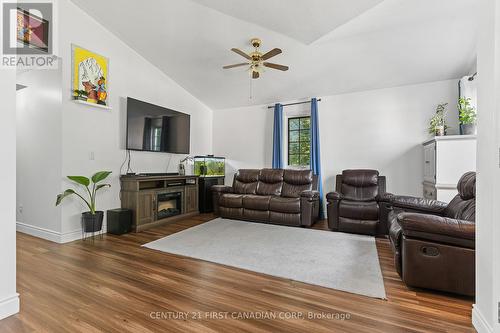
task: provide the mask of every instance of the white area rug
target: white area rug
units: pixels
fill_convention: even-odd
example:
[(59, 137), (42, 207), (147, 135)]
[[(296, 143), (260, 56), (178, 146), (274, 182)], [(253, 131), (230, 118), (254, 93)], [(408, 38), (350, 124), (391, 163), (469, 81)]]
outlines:
[(143, 245), (149, 248), (161, 251), (199, 259), (293, 280), (372, 297), (385, 299), (386, 296), (374, 237), (275, 225), (217, 218), (213, 220)]

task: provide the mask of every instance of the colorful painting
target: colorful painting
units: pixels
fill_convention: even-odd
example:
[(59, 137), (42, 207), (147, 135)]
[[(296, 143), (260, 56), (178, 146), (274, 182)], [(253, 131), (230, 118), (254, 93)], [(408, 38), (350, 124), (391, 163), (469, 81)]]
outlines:
[(109, 106), (108, 101), (109, 94), (108, 90), (109, 74), (109, 59), (103, 56), (75, 45), (72, 45), (72, 52), (73, 66), (72, 71), (73, 75), (72, 82), (72, 89), (73, 99), (79, 101), (102, 106)]
[(28, 48), (37, 49), (46, 52), (48, 51), (49, 31), (49, 22), (18, 7), (16, 16), (17, 20), (16, 30), (17, 41)]

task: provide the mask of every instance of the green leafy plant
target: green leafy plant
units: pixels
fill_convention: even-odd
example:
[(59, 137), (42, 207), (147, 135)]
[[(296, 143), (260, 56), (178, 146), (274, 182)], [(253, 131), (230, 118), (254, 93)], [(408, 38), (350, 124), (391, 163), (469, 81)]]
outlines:
[(446, 109), (448, 103), (441, 103), (443, 104), (439, 104), (436, 108), (436, 112), (432, 118), (430, 120), (429, 126), (428, 130), (430, 134), (436, 134), (436, 131), (441, 127), (443, 127), (446, 131), (447, 127), (445, 119), (445, 118), (447, 110)]
[(99, 171), (93, 175), (90, 179), (86, 177), (82, 176), (68, 176), (66, 177), (75, 183), (84, 187), (86, 191), (86, 193), (82, 195), (72, 189), (67, 189), (62, 193), (57, 196), (56, 203), (56, 207), (61, 203), (63, 199), (69, 196), (74, 195), (78, 196), (87, 206), (92, 215), (96, 213), (96, 195), (98, 191), (106, 187), (111, 187), (111, 184), (98, 184), (109, 176), (113, 172), (109, 171)]
[(461, 124), (475, 124), (476, 122), (476, 116), (477, 116), (475, 108), (471, 105), (471, 99), (469, 98), (459, 98), (458, 102), (459, 118)]
[(76, 98), (81, 97), (87, 97), (88, 95), (88, 93), (84, 90), (80, 90), (76, 89), (73, 91), (75, 95), (74, 97)]

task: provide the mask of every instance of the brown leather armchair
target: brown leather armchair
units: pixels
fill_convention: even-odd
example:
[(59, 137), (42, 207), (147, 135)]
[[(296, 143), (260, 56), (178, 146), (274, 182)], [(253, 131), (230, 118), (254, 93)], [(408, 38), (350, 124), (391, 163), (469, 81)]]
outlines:
[(382, 210), (388, 210), (389, 236), (397, 271), (407, 285), (411, 286), (438, 290), (472, 296), (475, 291), (475, 192), (476, 176), (475, 172), (468, 172), (462, 176), (457, 185), (458, 193), (449, 204), (433, 200), (403, 196), (387, 195), (382, 199), (386, 204), (382, 205)]
[(233, 186), (216, 185), (212, 187), (214, 212), (222, 217), (259, 222), (263, 222), (293, 226), (310, 226), (318, 220), (319, 214), (319, 197), (317, 177), (310, 170), (256, 169), (241, 169), (234, 175)]
[(326, 195), (327, 201), (328, 225), (331, 230), (344, 232), (374, 235), (387, 234), (386, 220), (380, 220), (378, 197), (386, 192), (386, 181), (384, 176), (380, 176), (377, 170), (344, 170), (341, 175), (337, 175), (336, 180), (336, 192), (331, 192)]

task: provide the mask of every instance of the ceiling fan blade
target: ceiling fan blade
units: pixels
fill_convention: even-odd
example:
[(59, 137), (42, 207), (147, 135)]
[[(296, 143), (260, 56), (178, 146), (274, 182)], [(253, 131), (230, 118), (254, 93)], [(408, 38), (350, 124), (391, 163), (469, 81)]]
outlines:
[(255, 79), (259, 78), (259, 72), (255, 71), (253, 71), (252, 74), (252, 78)]
[(266, 62), (265, 62), (262, 64), (266, 67), (267, 67), (283, 71), (286, 71), (290, 68), (287, 66), (282, 65)]
[(275, 48), (270, 51), (264, 54), (261, 58), (262, 60), (266, 60), (277, 55), (282, 53), (282, 50), (278, 48)]
[(236, 53), (240, 55), (249, 60), (253, 60), (252, 59), (249, 55), (242, 51), (236, 48), (232, 48), (231, 50)]
[(228, 69), (236, 67), (245, 66), (249, 65), (247, 64), (249, 63), (237, 63), (239, 64), (235, 64), (223, 66), (223, 69)]

